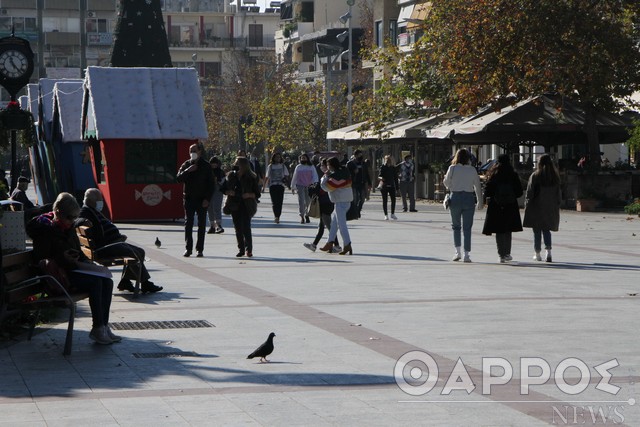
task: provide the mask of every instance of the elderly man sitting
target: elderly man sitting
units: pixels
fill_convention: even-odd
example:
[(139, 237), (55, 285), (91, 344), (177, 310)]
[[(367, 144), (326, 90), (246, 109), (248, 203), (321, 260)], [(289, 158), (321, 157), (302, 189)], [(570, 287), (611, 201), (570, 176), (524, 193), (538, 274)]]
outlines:
[(125, 242), (126, 238), (111, 221), (101, 213), (104, 203), (101, 192), (95, 188), (91, 188), (85, 191), (83, 205), (79, 216), (90, 221), (91, 225), (87, 230), (88, 235), (93, 239), (97, 246), (97, 256), (106, 258), (114, 257), (135, 257), (139, 262), (124, 267), (123, 278), (118, 285), (118, 289), (134, 292), (135, 289), (131, 281), (136, 279), (140, 272), (141, 282), (141, 292), (146, 293), (153, 293), (164, 289), (149, 280), (150, 276), (144, 264), (145, 254), (144, 249)]

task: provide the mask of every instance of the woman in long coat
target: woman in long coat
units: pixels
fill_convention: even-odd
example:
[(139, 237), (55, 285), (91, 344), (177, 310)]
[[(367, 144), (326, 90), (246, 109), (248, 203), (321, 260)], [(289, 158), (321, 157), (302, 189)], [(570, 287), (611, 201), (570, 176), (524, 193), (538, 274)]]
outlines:
[(536, 171), (530, 176), (526, 192), (526, 196), (523, 225), (525, 227), (533, 229), (534, 239), (534, 260), (541, 261), (541, 246), (543, 238), (546, 251), (545, 262), (552, 262), (551, 250), (552, 246), (551, 231), (558, 231), (560, 219), (560, 206), (562, 199), (559, 174), (549, 154), (544, 154), (539, 158)]
[(489, 200), (485, 221), (482, 233), (486, 235), (496, 234), (496, 243), (501, 264), (512, 260), (511, 254), (512, 232), (523, 231), (517, 198), (524, 194), (519, 177), (512, 166), (508, 155), (504, 154), (498, 157), (498, 161), (493, 165), (488, 174), (488, 178), (485, 184), (485, 195)]
[(251, 224), (251, 219), (255, 215), (257, 208), (257, 200), (260, 196), (261, 192), (258, 183), (258, 179), (256, 174), (251, 169), (249, 161), (246, 157), (237, 157), (234, 164), (233, 169), (227, 176), (222, 186), (222, 191), (226, 194), (228, 207), (231, 214), (236, 235), (238, 250), (236, 257), (240, 257), (244, 256), (253, 257), (253, 248)]

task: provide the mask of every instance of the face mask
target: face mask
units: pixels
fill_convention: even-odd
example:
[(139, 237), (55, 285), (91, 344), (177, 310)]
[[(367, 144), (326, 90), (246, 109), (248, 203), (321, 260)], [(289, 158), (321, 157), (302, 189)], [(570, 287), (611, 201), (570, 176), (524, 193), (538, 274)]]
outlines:
[(198, 158), (198, 153), (192, 152), (190, 153), (190, 157), (192, 161), (196, 161)]
[(103, 210), (104, 206), (104, 202), (102, 201), (96, 201), (96, 210), (100, 212)]

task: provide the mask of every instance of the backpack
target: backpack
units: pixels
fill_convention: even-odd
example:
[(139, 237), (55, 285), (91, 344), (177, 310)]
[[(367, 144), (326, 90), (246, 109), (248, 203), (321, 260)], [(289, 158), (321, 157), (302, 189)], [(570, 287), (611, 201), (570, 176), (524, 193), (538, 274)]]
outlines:
[(517, 203), (517, 198), (513, 189), (513, 185), (509, 182), (502, 182), (497, 185), (496, 189), (492, 198), (500, 207), (504, 206)]

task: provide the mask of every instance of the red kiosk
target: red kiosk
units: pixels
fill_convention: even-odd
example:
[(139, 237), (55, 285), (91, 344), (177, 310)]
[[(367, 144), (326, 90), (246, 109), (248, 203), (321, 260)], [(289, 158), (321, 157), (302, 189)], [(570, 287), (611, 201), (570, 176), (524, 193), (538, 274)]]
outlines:
[(189, 146), (208, 136), (197, 72), (190, 68), (122, 68), (88, 67), (85, 79), (82, 120), (82, 135), (91, 145), (92, 164), (96, 182), (105, 199), (105, 205), (114, 221), (174, 219), (183, 217), (182, 196), (182, 185), (176, 182), (176, 172), (189, 153)]

